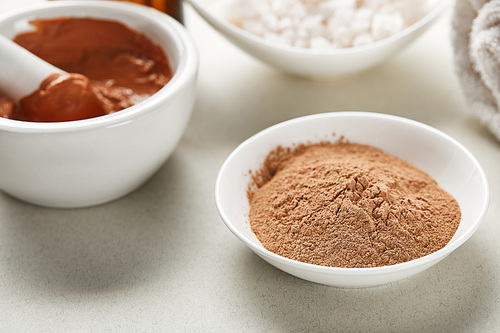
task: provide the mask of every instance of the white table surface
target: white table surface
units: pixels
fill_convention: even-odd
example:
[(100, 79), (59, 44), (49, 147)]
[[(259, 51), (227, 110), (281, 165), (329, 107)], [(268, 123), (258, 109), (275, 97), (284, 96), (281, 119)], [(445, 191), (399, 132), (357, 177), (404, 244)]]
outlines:
[[(330, 332), (500, 332), (500, 262), (499, 247), (500, 143), (480, 125), (465, 102), (454, 71), (449, 35), (449, 13), (414, 44), (385, 63), (366, 72), (333, 82), (316, 82), (286, 76), (255, 60), (227, 42), (187, 7), (186, 26), (198, 45), (200, 56), (198, 97), (191, 121), (178, 148), (157, 174), (137, 191), (115, 202), (87, 209), (59, 210), (36, 207), (0, 194), (0, 332), (91, 332), (109, 331), (132, 332)], [(228, 155), (239, 143), (260, 130), (282, 121), (308, 114), (340, 110), (359, 110), (381, 112), (412, 118), (440, 129), (458, 140), (472, 152), (484, 167), (491, 185), (491, 204), (483, 224), (471, 239), (439, 264), (424, 272), (400, 282), (368, 289), (340, 289), (303, 281), (274, 268), (255, 255), (230, 233), (219, 217), (214, 204), (214, 185), (219, 168)], [(0, 1), (0, 12), (40, 0)]]

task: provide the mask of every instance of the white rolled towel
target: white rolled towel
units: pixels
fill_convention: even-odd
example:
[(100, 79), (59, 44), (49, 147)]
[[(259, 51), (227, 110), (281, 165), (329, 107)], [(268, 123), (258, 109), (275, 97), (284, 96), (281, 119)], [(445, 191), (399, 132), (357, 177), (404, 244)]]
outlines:
[(453, 46), (456, 71), (467, 101), (482, 124), (488, 128), (499, 141), (500, 139), (500, 0), (455, 0), (452, 16), (452, 22), (451, 37)]

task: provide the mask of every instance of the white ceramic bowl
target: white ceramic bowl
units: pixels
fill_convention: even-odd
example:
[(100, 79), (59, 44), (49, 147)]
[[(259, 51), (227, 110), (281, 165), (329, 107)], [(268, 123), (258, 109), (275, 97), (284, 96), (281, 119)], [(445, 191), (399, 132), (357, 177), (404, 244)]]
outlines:
[(355, 73), (369, 68), (381, 63), (412, 42), (430, 26), (449, 4), (449, 0), (426, 0), (421, 2), (432, 8), (428, 14), (412, 25), (400, 32), (385, 39), (369, 44), (361, 46), (341, 49), (319, 50), (292, 47), (271, 42), (250, 33), (230, 23), (220, 12), (218, 4), (221, 0), (187, 0), (196, 11), (213, 27), (230, 41), (240, 48), (256, 58), (284, 72), (299, 76), (313, 78), (333, 78)]
[(195, 84), (198, 66), (198, 54), (193, 42), (183, 26), (173, 19), (153, 9), (138, 5), (107, 1), (55, 1), (43, 3), (0, 15), (0, 33), (10, 38), (19, 33), (31, 28), (27, 22), (35, 18), (86, 17), (117, 20), (146, 35), (165, 50), (174, 74), (171, 80), (158, 92), (146, 100), (127, 109), (105, 116), (71, 122), (49, 123), (27, 122), (0, 118), (0, 189), (21, 200), (40, 205), (54, 207), (80, 207), (100, 204), (120, 197), (132, 191), (145, 182), (165, 161), (177, 145), (190, 118), (195, 99)]
[[(271, 264), (284, 271), (303, 279), (322, 284), (341, 287), (367, 287), (393, 282), (418, 273), (436, 264), (465, 242), (478, 228), (486, 212), (489, 201), (489, 188), (485, 174), (477, 160), (459, 143), (445, 134), (433, 128), (418, 122), (394, 116), (374, 113), (354, 112), (335, 112), (302, 117), (281, 123), (264, 130), (245, 141), (230, 154), (221, 169), (216, 182), (215, 196), (217, 208), (223, 220), (229, 229), (255, 253)], [(263, 247), (252, 231), (248, 221), (249, 204), (246, 191), (250, 180), (249, 170), (259, 170), (267, 154), (278, 145), (289, 147), (297, 143), (328, 141), (334, 142), (342, 135), (351, 142), (371, 145), (402, 159), (425, 171), (437, 180), (438, 184), (456, 198), (461, 208), (462, 216), (459, 227), (453, 238), (444, 248), (426, 256), (407, 262), (390, 266), (370, 268), (339, 268), (319, 266), (296, 261), (274, 254)]]

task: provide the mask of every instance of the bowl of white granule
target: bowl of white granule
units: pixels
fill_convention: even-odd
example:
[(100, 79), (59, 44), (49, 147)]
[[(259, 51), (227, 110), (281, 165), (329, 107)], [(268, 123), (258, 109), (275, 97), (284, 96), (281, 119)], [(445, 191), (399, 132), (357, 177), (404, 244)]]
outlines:
[(412, 42), (431, 26), (449, 4), (451, 0), (187, 0), (204, 19), (231, 42), (256, 58), (286, 73), (309, 78), (329, 78), (343, 76), (370, 68), (386, 60)]

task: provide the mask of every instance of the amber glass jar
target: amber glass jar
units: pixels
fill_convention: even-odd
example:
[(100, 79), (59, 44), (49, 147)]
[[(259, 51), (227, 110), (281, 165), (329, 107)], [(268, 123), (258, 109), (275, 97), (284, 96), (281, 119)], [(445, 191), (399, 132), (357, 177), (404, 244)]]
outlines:
[(169, 15), (176, 19), (183, 24), (183, 21), (182, 0), (119, 0), (122, 1), (127, 1), (148, 6), (152, 7)]
[(143, 5), (152, 7), (169, 15), (176, 19), (183, 24), (183, 13), (182, 0), (114, 0), (117, 1), (126, 1)]

